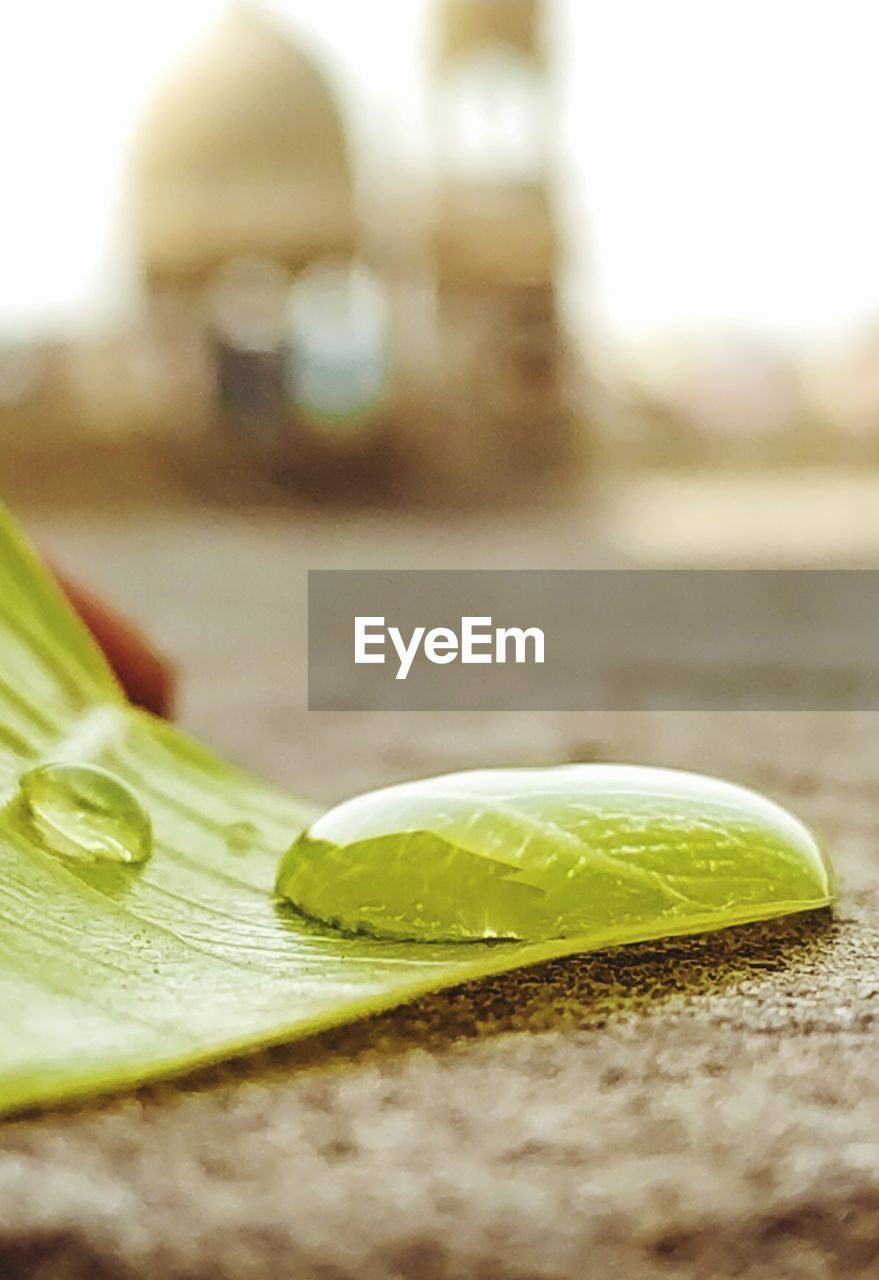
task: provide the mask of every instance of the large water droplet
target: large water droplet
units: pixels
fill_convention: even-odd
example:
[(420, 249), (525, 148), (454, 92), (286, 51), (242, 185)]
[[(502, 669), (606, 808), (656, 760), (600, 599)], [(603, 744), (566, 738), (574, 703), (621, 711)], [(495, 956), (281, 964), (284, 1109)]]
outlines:
[(53, 853), (85, 863), (108, 861), (131, 864), (144, 862), (152, 853), (152, 830), (150, 818), (137, 798), (127, 785), (109, 771), (96, 765), (58, 762), (33, 769), (23, 775), (20, 783), (25, 815), (42, 841)]
[(392, 938), (447, 942), (502, 938), (539, 942), (565, 937), (589, 938), (591, 945), (608, 945), (722, 927), (828, 905), (833, 895), (831, 868), (812, 834), (792, 815), (764, 796), (721, 780), (678, 771), (623, 765), (583, 764), (552, 768), (479, 770), (401, 784), (349, 800), (320, 816), (294, 843), (281, 861), (276, 889), (305, 914), (340, 928)]

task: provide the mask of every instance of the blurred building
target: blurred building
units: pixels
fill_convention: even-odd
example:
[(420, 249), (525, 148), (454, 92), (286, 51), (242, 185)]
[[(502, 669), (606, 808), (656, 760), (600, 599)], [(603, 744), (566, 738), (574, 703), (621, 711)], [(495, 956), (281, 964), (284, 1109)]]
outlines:
[(237, 4), (207, 41), (164, 87), (147, 116), (136, 149), (134, 236), (145, 287), (145, 318), (161, 375), (156, 381), (168, 408), (189, 433), (192, 460), (206, 469), (224, 460), (234, 479), (249, 462), (302, 484), (380, 486), (387, 470), (388, 332), (381, 284), (359, 256), (359, 231), (354, 205), (352, 165), (342, 120), (327, 83), (307, 55), (256, 8)]
[(488, 482), (521, 491), (524, 476), (537, 483), (575, 471), (584, 429), (574, 424), (569, 403), (568, 365), (556, 298), (561, 254), (552, 201), (555, 125), (551, 108), (551, 75), (546, 48), (543, 5), (534, 0), (444, 0), (439, 7), (433, 77), (433, 113), (437, 144), (437, 186), (432, 243), (437, 280), (437, 318), (441, 367), (449, 374), (444, 390), (437, 452), (452, 484), (469, 481), (481, 492)]
[[(535, 0), (446, 0), (438, 7), (432, 89), (437, 185), (426, 217), (401, 235), (410, 252), (392, 251), (357, 216), (351, 160), (342, 121), (326, 82), (306, 55), (258, 9), (239, 5), (165, 88), (147, 117), (137, 151), (136, 237), (148, 298), (148, 318), (173, 416), (199, 428), (198, 455), (204, 467), (221, 454), (234, 475), (249, 460), (279, 476), (320, 489), (394, 493), (407, 499), (485, 501), (533, 490), (575, 469), (577, 432), (566, 405), (564, 360), (555, 294), (559, 249), (551, 203), (551, 127), (541, 5)], [(413, 277), (433, 297), (429, 310), (411, 311)], [(414, 326), (433, 329), (432, 341), (414, 347), (405, 337)], [(400, 210), (413, 207), (401, 190)]]
[(110, 338), (40, 355), (42, 390), (0, 410), (41, 426), (19, 441), (13, 462), (28, 471), (30, 453), (56, 432), (80, 469), (97, 478), (103, 462), (138, 479), (166, 472), (171, 487), (251, 496), (261, 484), (328, 495), (392, 496), (410, 501), (485, 502), (548, 493), (578, 468), (578, 432), (566, 400), (566, 358), (555, 296), (561, 249), (552, 211), (552, 121), (541, 3), (531, 0), (442, 0), (436, 5), (430, 85), (435, 182), (419, 195), (400, 189), (395, 234), (377, 234), (357, 206), (355, 162), (333, 92), (323, 74), (285, 28), (256, 5), (238, 2), (162, 88), (147, 112), (132, 150), (130, 237), (142, 288), (142, 305), (132, 327)]

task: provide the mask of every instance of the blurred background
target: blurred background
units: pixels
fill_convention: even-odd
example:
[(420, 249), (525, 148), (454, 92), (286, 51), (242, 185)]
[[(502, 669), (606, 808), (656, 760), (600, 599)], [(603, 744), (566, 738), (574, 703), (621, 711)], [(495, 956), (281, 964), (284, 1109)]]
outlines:
[(304, 570), (309, 567), (571, 567), (599, 564), (876, 564), (879, 553), (879, 190), (872, 158), (879, 89), (875, 68), (879, 15), (870, 0), (613, 0), (127, 0), (32, 0), (0, 11), (0, 491), (57, 559), (120, 602), (194, 673), (197, 728), (210, 718), (231, 741), (241, 710), (263, 696), (260, 742), (282, 683), (302, 702)]
[(0, 462), (5, 493), (43, 501), (299, 501), (476, 506), (569, 496), (573, 488), (643, 472), (871, 468), (879, 462), (879, 189), (870, 160), (879, 95), (872, 59), (879, 18), (869, 0), (727, 3), (560, 0), (237, 0), (31, 1), (0, 16), (0, 103), (3, 201), (0, 213)]

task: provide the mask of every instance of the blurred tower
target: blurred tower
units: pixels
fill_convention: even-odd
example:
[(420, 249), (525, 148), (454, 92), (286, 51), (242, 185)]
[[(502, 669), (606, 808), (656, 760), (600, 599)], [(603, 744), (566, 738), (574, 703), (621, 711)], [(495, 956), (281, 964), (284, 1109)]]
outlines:
[(270, 462), (273, 469), (331, 486), (372, 465), (384, 373), (384, 331), (376, 282), (356, 264), (357, 236), (348, 146), (341, 117), (325, 80), (306, 54), (256, 5), (239, 2), (159, 93), (144, 121), (135, 158), (135, 234), (168, 400), (162, 411), (177, 429), (195, 417), (203, 425), (202, 450), (209, 455), (224, 427), (228, 462), (251, 455)]
[(442, 0), (438, 7), (433, 98), (439, 173), (434, 237), (441, 358), (440, 417), (435, 453), (449, 471), (444, 483), (466, 488), (475, 497), (522, 491), (576, 468), (576, 434), (566, 405), (563, 342), (558, 314), (556, 283), (560, 253), (551, 195), (554, 144), (551, 76), (540, 0)]

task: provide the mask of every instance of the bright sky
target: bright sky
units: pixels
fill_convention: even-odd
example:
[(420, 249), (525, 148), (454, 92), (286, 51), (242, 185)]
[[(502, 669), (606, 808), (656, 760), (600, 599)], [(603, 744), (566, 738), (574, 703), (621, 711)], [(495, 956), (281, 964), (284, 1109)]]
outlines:
[[(669, 328), (748, 327), (779, 335), (828, 335), (879, 314), (879, 198), (875, 138), (879, 116), (879, 4), (865, 0), (556, 0), (568, 222), (578, 233), (578, 297), (616, 336), (639, 337)], [(119, 217), (125, 152), (133, 128), (161, 75), (223, 8), (219, 0), (29, 0), (0, 7), (0, 147), (3, 201), (0, 207), (0, 330), (63, 328), (109, 319), (126, 304), (126, 258)], [(389, 154), (397, 166), (423, 164), (426, 135), (421, 53), (430, 0), (272, 0), (272, 7), (307, 36), (338, 78), (354, 128), (369, 158)]]

